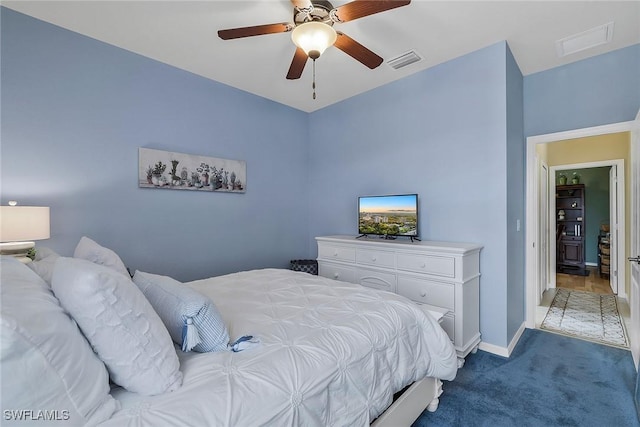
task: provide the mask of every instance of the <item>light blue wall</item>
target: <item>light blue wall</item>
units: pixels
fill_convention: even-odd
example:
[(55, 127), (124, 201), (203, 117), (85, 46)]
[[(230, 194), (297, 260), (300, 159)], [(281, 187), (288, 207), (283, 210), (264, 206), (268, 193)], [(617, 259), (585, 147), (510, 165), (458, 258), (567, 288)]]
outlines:
[[(303, 199), (307, 188), (307, 114), (166, 65), (2, 8), (1, 12), (2, 168), (1, 203), (16, 199), (23, 204), (51, 206), (51, 239), (41, 243), (69, 256), (82, 235), (89, 236), (120, 254), (128, 266), (188, 280), (244, 269), (267, 266), (286, 267), (290, 259), (306, 256), (307, 205)], [(141, 189), (137, 187), (138, 146), (247, 161), (247, 194), (202, 193)]]
[(640, 43), (629, 47), (524, 77), (524, 92), (525, 136), (537, 135), (634, 120), (640, 108)]
[(507, 224), (506, 61), (506, 43), (502, 42), (492, 46), (421, 72), (310, 114), (309, 225), (311, 250), (316, 251), (312, 237), (320, 235), (357, 233), (357, 199), (358, 195), (389, 194), (416, 192), (420, 198), (420, 224), (422, 239), (479, 243), (484, 245), (481, 255), (481, 325), (482, 339), (496, 345), (506, 345), (507, 291)]
[(525, 158), (523, 96), (523, 77), (510, 49), (507, 46), (506, 57), (506, 83), (507, 151), (506, 168), (507, 190), (507, 220), (506, 224), (507, 234), (507, 296), (506, 300), (507, 312), (507, 345), (512, 339), (525, 320), (525, 193)]

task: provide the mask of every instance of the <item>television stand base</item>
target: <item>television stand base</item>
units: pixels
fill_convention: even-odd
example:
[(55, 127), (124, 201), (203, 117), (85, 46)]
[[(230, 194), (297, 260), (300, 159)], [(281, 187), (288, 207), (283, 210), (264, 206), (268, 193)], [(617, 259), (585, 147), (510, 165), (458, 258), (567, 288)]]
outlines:
[[(382, 234), (378, 235), (371, 235), (374, 236), (378, 236), (378, 238), (386, 240), (395, 240), (399, 237), (408, 237), (412, 243), (415, 241), (421, 241), (421, 239), (415, 236), (393, 235), (385, 234)], [(357, 236), (356, 235), (355, 239), (365, 238), (367, 239), (371, 236), (368, 234), (361, 234)]]

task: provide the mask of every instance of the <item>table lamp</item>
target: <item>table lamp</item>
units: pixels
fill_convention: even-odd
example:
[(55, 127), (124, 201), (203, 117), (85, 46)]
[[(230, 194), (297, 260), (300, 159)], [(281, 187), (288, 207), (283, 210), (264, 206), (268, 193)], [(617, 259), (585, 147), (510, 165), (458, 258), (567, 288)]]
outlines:
[(24, 263), (28, 263), (32, 260), (26, 255), (35, 245), (34, 241), (46, 239), (50, 238), (50, 207), (18, 206), (15, 201), (10, 201), (8, 206), (0, 206), (0, 255), (12, 255)]

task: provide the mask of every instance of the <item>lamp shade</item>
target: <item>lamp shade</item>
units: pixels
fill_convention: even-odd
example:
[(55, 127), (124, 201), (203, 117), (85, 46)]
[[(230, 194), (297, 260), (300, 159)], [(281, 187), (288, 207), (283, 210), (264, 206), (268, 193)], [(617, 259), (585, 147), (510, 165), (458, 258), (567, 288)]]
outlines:
[(291, 36), (294, 43), (303, 50), (304, 50), (307, 55), (313, 59), (315, 59), (321, 55), (327, 48), (335, 43), (337, 36), (336, 32), (330, 25), (320, 22), (308, 22), (299, 25), (294, 29)]
[(15, 206), (0, 206), (0, 242), (14, 242), (40, 240), (50, 238), (50, 207)]

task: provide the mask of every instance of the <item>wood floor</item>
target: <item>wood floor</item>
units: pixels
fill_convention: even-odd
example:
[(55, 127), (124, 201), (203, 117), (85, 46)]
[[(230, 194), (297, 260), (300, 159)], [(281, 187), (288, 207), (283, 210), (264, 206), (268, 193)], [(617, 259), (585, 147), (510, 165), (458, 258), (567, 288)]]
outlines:
[(586, 267), (590, 274), (587, 276), (581, 276), (557, 273), (556, 278), (556, 287), (561, 287), (576, 290), (587, 291), (602, 294), (614, 294), (610, 286), (608, 278), (601, 278), (596, 267)]

